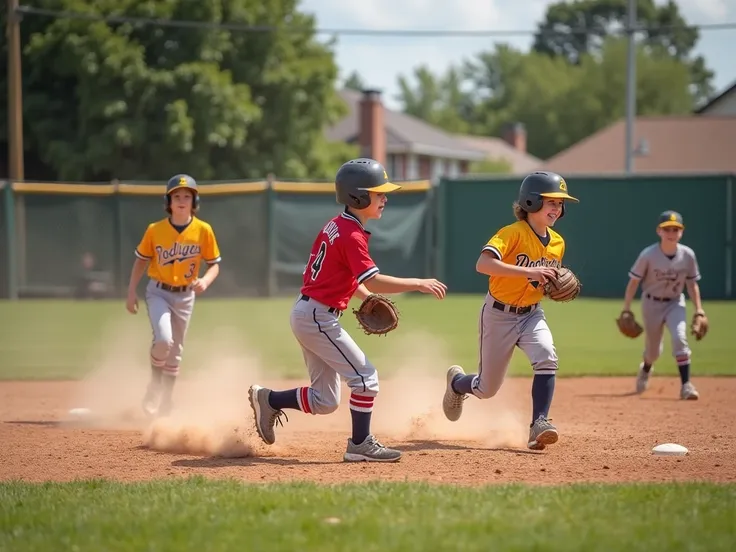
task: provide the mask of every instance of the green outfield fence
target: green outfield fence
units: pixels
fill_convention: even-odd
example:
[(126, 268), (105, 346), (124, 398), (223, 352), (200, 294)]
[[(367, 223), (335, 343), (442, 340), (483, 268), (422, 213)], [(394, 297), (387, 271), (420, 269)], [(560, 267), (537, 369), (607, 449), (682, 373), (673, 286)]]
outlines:
[[(103, 296), (121, 297), (125, 294), (135, 248), (149, 223), (166, 216), (163, 210), (164, 185), (139, 182), (83, 183), (15, 182), (2, 184), (0, 204), (3, 220), (0, 226), (0, 255), (4, 265), (0, 279), (0, 294), (7, 298), (80, 296), (84, 284), (90, 277), (105, 286)], [(313, 241), (320, 228), (341, 209), (335, 200), (334, 185), (329, 183), (289, 182), (270, 179), (261, 181), (233, 182), (206, 182), (199, 184), (202, 201), (199, 216), (211, 224), (217, 236), (223, 260), (217, 284), (208, 293), (208, 297), (269, 296), (293, 292), (299, 287), (303, 270)], [(434, 271), (434, 190), (429, 181), (403, 182), (403, 189), (390, 198), (391, 209), (387, 211), (379, 225), (370, 222), (372, 252), (383, 271), (400, 276), (428, 276)], [(94, 266), (83, 266), (84, 258), (94, 259)]]
[[(139, 182), (90, 183), (0, 182), (0, 257), (4, 266), (0, 273), (0, 297), (73, 297), (89, 273), (108, 283), (107, 296), (124, 296), (135, 248), (148, 223), (163, 217), (164, 185)], [(703, 277), (701, 288), (705, 299), (732, 299), (735, 287), (734, 250), (735, 175), (700, 175), (588, 177), (567, 177), (571, 193), (582, 201), (571, 205), (556, 227), (568, 242), (565, 262), (581, 276), (584, 297), (622, 297), (628, 272), (640, 249), (657, 240), (654, 230), (658, 214), (668, 208), (682, 212), (686, 227), (683, 241), (697, 252)], [(273, 296), (296, 291), (313, 239), (325, 221), (339, 212), (332, 183), (269, 180), (201, 183), (202, 217), (214, 226), (223, 257), (220, 278), (207, 295), (224, 297)], [(513, 221), (511, 205), (518, 191), (520, 178), (444, 178), (435, 187), (428, 181), (404, 182), (402, 191), (392, 195), (381, 222), (370, 221), (371, 250), (382, 272), (398, 276), (441, 277), (453, 292), (483, 293), (488, 280), (474, 271), (475, 263), (482, 246), (499, 227)], [(83, 268), (83, 257), (94, 258), (94, 267)]]
[[(697, 254), (702, 275), (700, 286), (704, 299), (732, 299), (736, 283), (734, 271), (734, 215), (736, 200), (733, 189), (736, 175), (730, 174), (700, 175), (616, 176), (566, 177), (570, 193), (581, 202), (567, 206), (565, 216), (554, 227), (566, 240), (565, 262), (579, 275), (584, 287), (582, 295), (592, 297), (623, 297), (629, 270), (641, 249), (658, 240), (655, 230), (658, 214), (671, 208), (683, 214), (685, 228), (682, 243), (693, 248)], [(439, 274), (453, 290), (460, 292), (483, 292), (488, 280), (475, 272), (474, 268), (480, 249), (500, 226), (514, 220), (511, 205), (518, 192), (520, 180), (507, 178), (485, 179), (464, 179), (442, 180), (439, 190), (440, 263)]]

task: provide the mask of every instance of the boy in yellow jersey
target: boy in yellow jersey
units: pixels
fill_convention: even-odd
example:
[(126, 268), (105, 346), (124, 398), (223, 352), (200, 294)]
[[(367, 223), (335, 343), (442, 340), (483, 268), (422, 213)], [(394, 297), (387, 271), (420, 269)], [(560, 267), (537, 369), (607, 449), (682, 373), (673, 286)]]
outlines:
[[(137, 286), (147, 266), (148, 283), (145, 296), (148, 313), (153, 332), (153, 341), (150, 352), (151, 378), (143, 402), (143, 409), (149, 416), (168, 415), (172, 407), (172, 394), (182, 357), (183, 343), (193, 311), (195, 296), (204, 292), (219, 275), (220, 252), (213, 230), (209, 224), (195, 217), (199, 207), (199, 196), (196, 182), (190, 175), (180, 174), (168, 180), (165, 196), (165, 209), (169, 216), (149, 225), (135, 251), (136, 258), (130, 276), (126, 309), (133, 314), (138, 312)], [(199, 274), (202, 259), (209, 267), (200, 279)]]
[(527, 448), (539, 450), (558, 441), (558, 430), (549, 422), (548, 415), (552, 400), (558, 361), (552, 335), (540, 304), (543, 294), (543, 286), (561, 265), (565, 250), (564, 239), (551, 228), (565, 213), (565, 200), (579, 202), (568, 194), (567, 185), (562, 176), (547, 172), (534, 172), (523, 180), (513, 209), (518, 222), (502, 227), (484, 246), (476, 265), (476, 271), (489, 276), (489, 290), (479, 316), (479, 373), (466, 375), (462, 367), (453, 364), (447, 371), (447, 386), (443, 399), (443, 410), (448, 420), (455, 421), (461, 417), (464, 398), (470, 393), (483, 400), (493, 397), (501, 388), (515, 347), (519, 347), (528, 357), (534, 372), (532, 387), (533, 412)]

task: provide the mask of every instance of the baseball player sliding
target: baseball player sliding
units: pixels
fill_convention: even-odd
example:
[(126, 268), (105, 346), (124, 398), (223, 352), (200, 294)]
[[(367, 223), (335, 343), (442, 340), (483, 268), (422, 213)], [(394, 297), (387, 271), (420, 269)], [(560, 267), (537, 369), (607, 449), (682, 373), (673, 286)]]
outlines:
[[(149, 225), (135, 251), (136, 258), (130, 276), (126, 308), (132, 315), (138, 312), (137, 286), (146, 268), (149, 279), (145, 296), (149, 319), (153, 330), (153, 341), (150, 351), (151, 377), (143, 402), (144, 412), (150, 416), (168, 415), (172, 407), (172, 395), (182, 356), (184, 340), (193, 311), (195, 295), (203, 293), (219, 275), (220, 251), (211, 225), (194, 216), (199, 207), (199, 195), (196, 182), (191, 176), (180, 174), (168, 180), (165, 196), (165, 209), (169, 216)], [(201, 259), (209, 266), (204, 275), (199, 279)]]
[(402, 452), (383, 446), (370, 431), (371, 416), (379, 387), (377, 370), (339, 322), (353, 295), (363, 301), (380, 293), (397, 293), (415, 291), (435, 295), (439, 300), (445, 297), (446, 285), (434, 279), (399, 278), (381, 274), (368, 251), (370, 233), (364, 226), (369, 219), (380, 219), (387, 202), (387, 194), (401, 187), (391, 183), (383, 166), (375, 160), (360, 158), (345, 163), (337, 173), (335, 182), (337, 202), (346, 206), (344, 211), (328, 221), (315, 238), (303, 276), (303, 285), (292, 309), (290, 319), (291, 330), (301, 347), (310, 378), (310, 385), (282, 391), (271, 390), (257, 385), (250, 386), (249, 397), (259, 435), (267, 445), (275, 442), (275, 425), (287, 408), (315, 415), (327, 415), (336, 411), (340, 402), (340, 385), (342, 376), (351, 390), (349, 405), (352, 422), (352, 434), (343, 457), (344, 461), (394, 462), (400, 459)]
[[(527, 448), (541, 450), (558, 441), (558, 430), (548, 419), (554, 391), (558, 360), (552, 334), (540, 303), (544, 295), (547, 282), (556, 279), (565, 251), (565, 240), (551, 228), (565, 213), (565, 202), (579, 200), (569, 195), (566, 181), (556, 173), (536, 172), (527, 176), (522, 182), (513, 210), (517, 221), (498, 230), (483, 247), (476, 264), (476, 271), (489, 277), (489, 287), (479, 317), (479, 359), (478, 374), (466, 374), (461, 366), (451, 366), (447, 372), (447, 385), (443, 400), (443, 410), (448, 420), (457, 421), (462, 413), (463, 401), (469, 394), (481, 399), (488, 399), (496, 395), (502, 386), (515, 348), (519, 347), (529, 359), (534, 373), (532, 385), (532, 413)], [(577, 286), (577, 279), (570, 281)]]
[(680, 398), (687, 400), (697, 400), (700, 395), (690, 380), (691, 349), (688, 344), (686, 306), (683, 290), (687, 286), (688, 294), (694, 304), (695, 310), (691, 327), (697, 339), (701, 339), (708, 330), (708, 321), (702, 306), (698, 282), (701, 277), (695, 253), (691, 248), (679, 243), (683, 235), (684, 227), (682, 216), (674, 211), (665, 211), (660, 215), (656, 231), (661, 241), (643, 249), (629, 272), (629, 282), (626, 288), (622, 312), (617, 322), (622, 332), (629, 337), (637, 337), (643, 330), (635, 320), (630, 308), (640, 282), (642, 290), (641, 299), (645, 338), (645, 346), (636, 381), (636, 391), (641, 394), (647, 389), (650, 375), (654, 364), (662, 353), (664, 325), (668, 328), (672, 342), (672, 352), (679, 370), (681, 381)]

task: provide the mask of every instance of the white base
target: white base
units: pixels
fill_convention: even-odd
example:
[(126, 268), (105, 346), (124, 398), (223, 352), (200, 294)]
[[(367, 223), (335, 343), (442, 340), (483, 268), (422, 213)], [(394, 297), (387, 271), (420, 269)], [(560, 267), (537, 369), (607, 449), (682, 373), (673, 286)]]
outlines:
[(654, 455), (665, 456), (683, 456), (689, 453), (687, 448), (681, 445), (673, 443), (666, 443), (655, 446), (652, 450)]

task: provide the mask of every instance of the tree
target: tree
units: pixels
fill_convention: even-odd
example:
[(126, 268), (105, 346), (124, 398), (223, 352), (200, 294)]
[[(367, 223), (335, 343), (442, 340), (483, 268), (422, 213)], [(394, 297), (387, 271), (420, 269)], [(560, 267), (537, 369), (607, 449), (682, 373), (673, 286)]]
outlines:
[[(286, 178), (331, 178), (348, 146), (327, 144), (322, 130), (347, 112), (333, 87), (338, 74), (331, 46), (315, 40), (315, 19), (296, 10), (298, 0), (212, 0), (208, 2), (131, 0), (45, 0), (35, 5), (62, 11), (219, 23), (223, 22), (275, 26), (274, 32), (247, 32), (202, 28), (182, 28), (62, 18), (23, 17), (23, 38), (24, 113), (27, 145), (61, 180), (164, 179), (176, 172), (189, 172), (201, 180), (263, 178), (269, 171)], [(298, 33), (285, 30), (286, 26), (303, 30)], [(0, 125), (5, 125), (6, 114), (0, 114)], [(0, 87), (7, 88), (4, 71)]]
[[(585, 54), (599, 57), (606, 38), (622, 35), (627, 22), (627, 0), (575, 0), (571, 2), (558, 2), (549, 6), (544, 20), (539, 24), (533, 47), (534, 51), (552, 56), (562, 57), (572, 64), (579, 64)], [(637, 24), (646, 28), (636, 33), (638, 43), (648, 50), (664, 51), (689, 67), (694, 103), (700, 102), (714, 92), (712, 81), (714, 74), (708, 69), (702, 56), (691, 56), (699, 38), (698, 30), (688, 25), (675, 2), (670, 0), (663, 4), (657, 4), (652, 0), (637, 0)]]
[(366, 89), (366, 85), (360, 74), (354, 71), (345, 79), (343, 86), (344, 88), (356, 91), (361, 92)]

